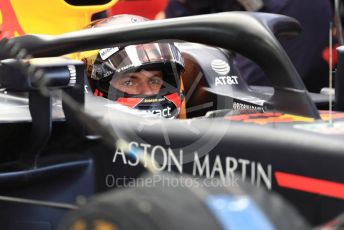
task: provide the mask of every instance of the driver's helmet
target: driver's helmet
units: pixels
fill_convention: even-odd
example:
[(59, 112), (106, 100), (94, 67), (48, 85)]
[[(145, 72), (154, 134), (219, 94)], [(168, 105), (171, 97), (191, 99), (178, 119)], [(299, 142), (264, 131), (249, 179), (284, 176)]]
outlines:
[[(168, 118), (177, 118), (181, 111), (183, 96), (181, 90), (181, 83), (180, 74), (184, 67), (184, 62), (180, 52), (173, 42), (155, 42), (140, 44), (121, 46), (121, 45), (100, 49), (92, 62), (88, 64), (87, 72), (91, 87), (95, 96), (101, 96), (121, 104), (135, 109), (142, 110)], [(123, 17), (127, 18), (129, 23), (142, 21), (142, 17), (130, 15), (112, 17), (112, 20), (106, 19), (104, 21), (112, 24), (119, 20), (123, 22)], [(93, 25), (97, 27), (97, 23)]]

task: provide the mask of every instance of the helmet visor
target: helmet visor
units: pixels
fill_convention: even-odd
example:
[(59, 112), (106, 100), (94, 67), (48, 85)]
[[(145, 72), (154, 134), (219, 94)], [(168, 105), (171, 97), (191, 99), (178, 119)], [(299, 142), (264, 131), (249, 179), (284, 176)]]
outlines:
[(143, 68), (151, 65), (158, 64), (173, 63), (181, 65), (179, 66), (184, 66), (183, 59), (180, 52), (177, 47), (168, 43), (149, 43), (147, 44), (131, 45), (117, 51), (113, 50), (114, 53), (109, 56), (109, 54), (103, 56), (109, 64), (117, 73), (121, 73), (129, 71), (136, 71), (132, 69)]

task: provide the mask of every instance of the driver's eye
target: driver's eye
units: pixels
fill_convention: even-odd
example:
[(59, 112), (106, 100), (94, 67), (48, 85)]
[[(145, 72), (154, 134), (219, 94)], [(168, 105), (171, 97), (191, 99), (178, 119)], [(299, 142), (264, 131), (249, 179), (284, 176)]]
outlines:
[(155, 85), (162, 85), (163, 82), (161, 78), (157, 76), (158, 77), (152, 77), (154, 78), (150, 79), (150, 84)]
[(135, 83), (131, 80), (127, 80), (121, 83), (123, 84), (121, 85), (126, 86), (133, 86), (134, 84)]

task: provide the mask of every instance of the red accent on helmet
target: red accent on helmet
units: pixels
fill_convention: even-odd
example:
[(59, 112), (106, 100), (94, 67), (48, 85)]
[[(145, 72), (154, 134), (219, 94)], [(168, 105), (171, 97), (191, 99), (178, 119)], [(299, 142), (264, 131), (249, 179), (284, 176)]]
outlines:
[(132, 108), (134, 108), (144, 99), (140, 98), (119, 98), (115, 101), (118, 103), (126, 106)]
[(174, 103), (180, 113), (181, 107), (181, 97), (178, 92), (164, 96), (166, 99)]

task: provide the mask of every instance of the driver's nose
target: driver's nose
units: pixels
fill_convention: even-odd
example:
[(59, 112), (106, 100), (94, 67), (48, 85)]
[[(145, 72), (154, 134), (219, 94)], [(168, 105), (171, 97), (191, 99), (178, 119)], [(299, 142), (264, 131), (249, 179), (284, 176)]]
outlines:
[(143, 95), (150, 96), (148, 95), (153, 95), (154, 93), (153, 89), (151, 87), (148, 82), (142, 82), (140, 85), (140, 94)]

